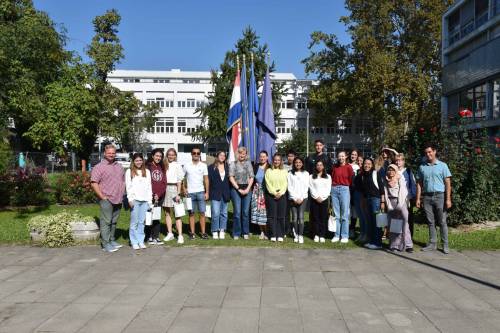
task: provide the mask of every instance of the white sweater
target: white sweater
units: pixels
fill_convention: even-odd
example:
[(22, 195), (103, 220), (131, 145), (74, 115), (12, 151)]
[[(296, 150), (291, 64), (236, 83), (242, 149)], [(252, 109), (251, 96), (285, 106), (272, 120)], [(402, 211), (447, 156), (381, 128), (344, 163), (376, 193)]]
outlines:
[(146, 169), (146, 177), (142, 177), (142, 175), (138, 174), (131, 179), (131, 171), (132, 170), (128, 169), (125, 174), (125, 181), (126, 185), (127, 197), (128, 201), (131, 202), (135, 200), (140, 201), (146, 201), (150, 204), (152, 204), (152, 189), (151, 176), (150, 171)]
[(327, 174), (327, 178), (318, 177), (314, 180), (312, 174), (310, 177), (310, 182), (309, 187), (311, 195), (313, 199), (321, 198), (323, 202), (325, 200), (330, 196), (331, 192), (332, 185), (331, 176)]
[(295, 174), (289, 172), (287, 177), (288, 179), (288, 194), (290, 200), (296, 200), (305, 199), (308, 197), (309, 183), (309, 174), (306, 170), (301, 172), (295, 172)]

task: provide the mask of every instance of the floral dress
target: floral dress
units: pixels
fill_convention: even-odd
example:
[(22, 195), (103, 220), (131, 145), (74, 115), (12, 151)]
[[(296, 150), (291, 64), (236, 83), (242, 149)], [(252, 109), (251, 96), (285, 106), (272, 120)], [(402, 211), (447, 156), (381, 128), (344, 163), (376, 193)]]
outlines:
[(251, 205), (251, 223), (259, 225), (267, 225), (267, 218), (265, 201), (265, 197), (264, 195), (265, 191), (263, 181), (264, 183), (264, 178), (265, 170), (259, 167), (255, 177), (255, 184), (253, 188), (252, 198)]

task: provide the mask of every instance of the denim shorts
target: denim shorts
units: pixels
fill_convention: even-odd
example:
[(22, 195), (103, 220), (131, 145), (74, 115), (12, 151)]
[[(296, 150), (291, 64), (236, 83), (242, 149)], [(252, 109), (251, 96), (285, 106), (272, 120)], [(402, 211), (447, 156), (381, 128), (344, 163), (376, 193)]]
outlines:
[(197, 212), (202, 213), (204, 214), (206, 210), (206, 204), (204, 196), (205, 192), (197, 192), (195, 193), (189, 193), (189, 197), (191, 198), (192, 204), (192, 210), (188, 212), (190, 212), (190, 214)]

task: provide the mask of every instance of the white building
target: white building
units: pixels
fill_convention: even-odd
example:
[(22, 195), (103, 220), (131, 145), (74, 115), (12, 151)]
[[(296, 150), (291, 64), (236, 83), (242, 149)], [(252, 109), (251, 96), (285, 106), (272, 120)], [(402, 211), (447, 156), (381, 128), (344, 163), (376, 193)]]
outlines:
[[(181, 152), (190, 152), (193, 146), (203, 146), (201, 142), (193, 140), (189, 134), (202, 124), (201, 118), (195, 113), (196, 108), (207, 102), (207, 96), (212, 92), (211, 75), (209, 71), (199, 72), (174, 69), (167, 71), (117, 70), (109, 74), (108, 79), (111, 84), (123, 91), (132, 91), (136, 97), (145, 104), (158, 103), (162, 111), (158, 113), (155, 125), (144, 137), (151, 143), (151, 148), (160, 148), (167, 149), (172, 147)], [(271, 80), (283, 82), (288, 91), (283, 95), (280, 107), (281, 116), (277, 124), (276, 131), (279, 142), (291, 135), (292, 128), (306, 129), (307, 121), (307, 90), (314, 82), (310, 80), (298, 80), (293, 73), (271, 73)], [(310, 124), (310, 139), (322, 138), (325, 142), (328, 151), (333, 152), (338, 149), (348, 149), (355, 147), (367, 154), (371, 153), (370, 143), (365, 130), (372, 125), (364, 121), (342, 120), (338, 119), (337, 123), (314, 126), (312, 120)], [(215, 145), (210, 145), (204, 149), (211, 154), (222, 147)]]

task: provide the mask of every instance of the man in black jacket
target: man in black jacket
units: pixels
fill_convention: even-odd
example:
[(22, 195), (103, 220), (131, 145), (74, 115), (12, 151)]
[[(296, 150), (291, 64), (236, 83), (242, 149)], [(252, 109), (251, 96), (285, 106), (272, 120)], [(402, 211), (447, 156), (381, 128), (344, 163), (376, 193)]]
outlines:
[(315, 141), (315, 147), (316, 153), (307, 157), (306, 162), (306, 167), (307, 171), (311, 174), (313, 173), (315, 168), (315, 164), (320, 160), (323, 161), (326, 171), (330, 176), (333, 168), (333, 164), (332, 161), (323, 150), (324, 150), (324, 144), (323, 140), (319, 139), (318, 139), (316, 140)]

